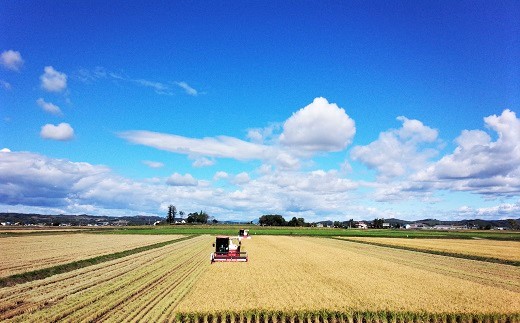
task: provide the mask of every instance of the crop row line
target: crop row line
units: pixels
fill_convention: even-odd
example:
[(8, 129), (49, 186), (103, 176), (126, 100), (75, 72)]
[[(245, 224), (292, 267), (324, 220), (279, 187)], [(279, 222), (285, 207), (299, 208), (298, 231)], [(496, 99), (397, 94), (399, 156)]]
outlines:
[[(206, 248), (202, 241), (195, 239), (199, 242), (194, 242), (197, 247), (193, 249), (191, 241), (185, 241), (168, 247), (152, 250), (160, 257), (151, 257), (150, 261), (142, 261), (142, 254), (135, 255), (139, 257), (125, 270), (116, 272), (108, 279), (102, 275), (93, 277), (91, 286), (83, 290), (75, 290), (74, 294), (66, 290), (62, 290), (57, 299), (42, 299), (36, 304), (27, 304), (33, 306), (22, 312), (18, 312), (16, 317), (10, 316), (16, 321), (67, 321), (71, 322), (109, 320), (118, 318), (114, 321), (120, 322), (135, 312), (140, 312), (150, 295), (156, 297), (158, 293), (185, 276), (189, 276), (190, 271), (201, 267), (200, 263), (201, 255), (202, 247)], [(91, 269), (92, 274), (98, 274), (98, 268)], [(187, 289), (181, 292), (186, 293)]]
[(520, 313), (503, 314), (499, 313), (476, 314), (458, 313), (433, 313), (423, 312), (371, 311), (352, 311), (348, 310), (344, 311), (319, 310), (313, 311), (299, 311), (295, 312), (270, 310), (250, 310), (242, 312), (227, 311), (211, 313), (185, 312), (177, 313), (174, 322), (183, 323), (326, 323), (423, 323), (516, 323), (520, 322)]

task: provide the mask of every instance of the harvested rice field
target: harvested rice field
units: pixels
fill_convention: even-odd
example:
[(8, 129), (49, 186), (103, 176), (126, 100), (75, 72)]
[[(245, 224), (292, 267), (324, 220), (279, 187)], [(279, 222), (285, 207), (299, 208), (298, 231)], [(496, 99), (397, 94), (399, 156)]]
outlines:
[[(336, 310), (352, 309), (364, 311), (390, 311), (484, 313), (520, 313), (520, 268), (512, 266), (434, 255), (323, 238), (295, 237), (255, 236), (251, 241), (247, 241), (247, 249), (250, 254), (250, 262), (244, 265), (231, 263), (214, 264), (204, 273), (191, 292), (179, 305), (179, 311), (189, 311), (195, 309), (206, 312), (253, 310), (259, 308), (271, 310), (294, 311), (317, 310), (321, 309)], [(229, 296), (236, 293), (237, 297)]]
[(71, 234), (47, 235), (39, 235), (33, 236), (29, 235), (1, 238), (0, 277), (2, 277), (48, 267), (60, 264), (121, 251), (165, 241), (173, 240), (181, 236), (167, 235), (130, 235), (126, 236), (120, 235), (112, 235), (92, 234), (75, 233)]
[(210, 264), (209, 254), (212, 250), (213, 236), (202, 235), (124, 257), (49, 277), (0, 289), (0, 321), (27, 322), (57, 321), (74, 322), (127, 322), (132, 321), (155, 322), (343, 322), (358, 323), (381, 322), (520, 322), (520, 267), (430, 254), (326, 238), (275, 236), (257, 236), (243, 242), (243, 248), (249, 253), (249, 261), (242, 263), (223, 262)]
[(520, 261), (520, 241), (506, 241), (475, 239), (417, 239), (395, 238), (382, 238), (360, 237), (350, 237), (347, 239), (352, 240), (383, 244), (387, 245), (405, 247), (427, 251), (437, 251), (441, 252), (462, 254), (463, 255), (478, 256), (486, 258), (491, 258), (514, 261)]

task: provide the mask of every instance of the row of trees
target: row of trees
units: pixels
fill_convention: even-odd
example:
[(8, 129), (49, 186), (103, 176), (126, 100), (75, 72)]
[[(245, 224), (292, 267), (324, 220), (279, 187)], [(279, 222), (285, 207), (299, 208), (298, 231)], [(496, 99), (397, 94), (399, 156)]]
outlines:
[[(200, 212), (189, 213), (186, 219), (186, 223), (198, 223), (205, 224), (209, 222), (214, 223), (218, 223), (218, 221), (210, 216), (205, 212), (201, 210)], [(169, 205), (166, 220), (167, 224), (172, 224), (176, 223), (176, 219), (177, 211), (176, 207), (173, 205)], [(182, 211), (178, 212), (181, 220), (185, 213)]]
[(293, 227), (300, 226), (310, 226), (310, 224), (306, 223), (305, 222), (304, 218), (299, 218), (293, 217), (290, 221), (286, 221), (281, 215), (264, 215), (259, 218), (259, 224), (261, 225), (272, 226), (295, 226)]

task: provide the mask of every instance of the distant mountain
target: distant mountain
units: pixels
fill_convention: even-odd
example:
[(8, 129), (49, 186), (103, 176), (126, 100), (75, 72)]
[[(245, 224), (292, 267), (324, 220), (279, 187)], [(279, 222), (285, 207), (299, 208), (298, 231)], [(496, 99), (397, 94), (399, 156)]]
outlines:
[(12, 224), (18, 223), (23, 224), (27, 224), (60, 225), (71, 225), (75, 226), (82, 225), (114, 225), (118, 224), (131, 225), (143, 225), (152, 224), (156, 221), (164, 221), (164, 218), (156, 216), (145, 216), (141, 215), (117, 217), (111, 216), (97, 216), (84, 214), (78, 215), (69, 215), (65, 214), (55, 215), (29, 214), (17, 213), (0, 213), (0, 222), (4, 223), (8, 222)]

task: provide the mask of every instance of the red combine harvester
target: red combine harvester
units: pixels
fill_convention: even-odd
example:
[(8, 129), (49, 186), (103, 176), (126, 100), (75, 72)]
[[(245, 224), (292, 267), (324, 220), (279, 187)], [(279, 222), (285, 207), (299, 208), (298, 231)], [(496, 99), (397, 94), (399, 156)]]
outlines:
[(240, 229), (239, 232), (239, 240), (246, 239), (251, 239), (251, 236), (249, 234), (249, 230), (245, 229)]
[[(215, 252), (211, 253), (211, 262), (248, 262), (248, 257), (247, 252), (241, 251), (241, 244), (240, 239), (236, 237), (232, 238), (227, 236), (218, 236), (213, 246), (215, 247)], [(238, 240), (236, 245), (233, 240)]]

